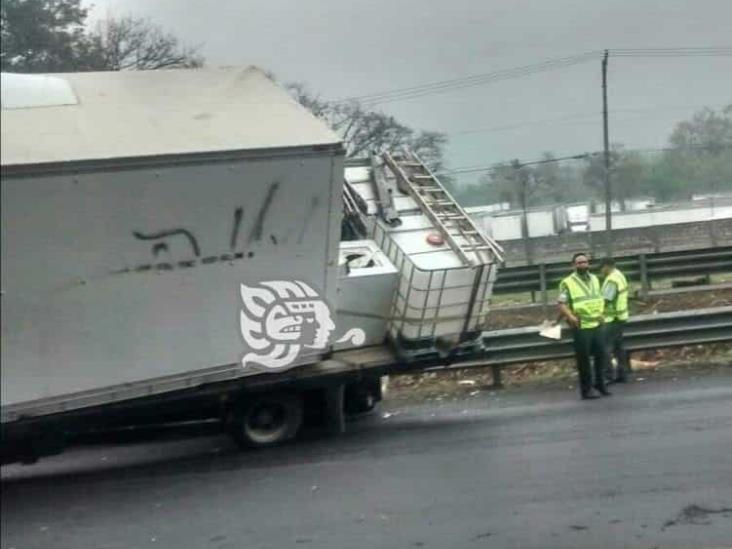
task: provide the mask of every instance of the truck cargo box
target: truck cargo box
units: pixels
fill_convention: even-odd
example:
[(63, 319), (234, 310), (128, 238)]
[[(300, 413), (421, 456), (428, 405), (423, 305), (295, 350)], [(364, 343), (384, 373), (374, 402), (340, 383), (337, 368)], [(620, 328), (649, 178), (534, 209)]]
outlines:
[[(35, 76), (3, 75), (2, 95), (2, 420), (77, 408), (199, 384), (215, 376), (217, 381), (263, 370), (242, 367), (242, 357), (248, 350), (241, 331), (242, 286), (277, 280), (300, 281), (328, 304), (336, 301), (343, 159), (341, 140), (256, 68), (234, 68)], [(315, 361), (329, 349), (305, 348), (287, 368)], [(339, 334), (327, 334), (333, 342)]]

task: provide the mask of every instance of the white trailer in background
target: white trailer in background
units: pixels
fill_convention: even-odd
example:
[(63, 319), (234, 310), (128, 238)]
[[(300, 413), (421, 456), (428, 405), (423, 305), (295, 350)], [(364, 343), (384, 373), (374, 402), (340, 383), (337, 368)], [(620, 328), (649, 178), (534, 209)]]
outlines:
[[(654, 206), (644, 210), (617, 212), (612, 214), (612, 229), (626, 229), (709, 221), (728, 218), (732, 218), (732, 198), (723, 198), (701, 200), (695, 201)], [(589, 219), (589, 230), (596, 232), (605, 230), (605, 214), (592, 214)]]
[[(618, 230), (707, 221), (732, 217), (732, 197), (722, 195), (698, 196), (692, 201), (661, 204), (656, 204), (652, 198), (638, 198), (626, 200), (624, 211), (619, 203), (612, 203), (613, 230)], [(526, 211), (528, 238), (556, 235), (566, 232), (600, 232), (605, 230), (604, 204), (575, 203), (550, 207), (531, 208)], [(484, 233), (499, 241), (522, 239), (522, 222), (523, 212), (517, 210), (505, 211), (498, 205), (465, 208)]]
[[(335, 431), (343, 428), (343, 412), (369, 409), (380, 396), (378, 375), (409, 361), (431, 361), (475, 349), (496, 270), (493, 244), (471, 230), (461, 209), (419, 162), (404, 162), (395, 172), (360, 169), (367, 177), (358, 185), (344, 185), (343, 148), (339, 138), (255, 68), (2, 76), (2, 460), (29, 460), (62, 448), (67, 436), (87, 429), (216, 417), (244, 445), (268, 445), (293, 437), (306, 411), (323, 410)], [(340, 244), (345, 197), (347, 216), (364, 231)], [(404, 188), (429, 178), (429, 188)], [(364, 364), (380, 366), (365, 374)]]
[[(467, 207), (466, 211), (486, 234), (499, 241), (522, 239), (522, 220), (524, 212), (517, 210), (490, 210), (484, 207)], [(529, 238), (555, 235), (566, 231), (569, 227), (565, 206), (551, 206), (549, 207), (537, 207), (527, 209), (526, 214), (527, 229)]]

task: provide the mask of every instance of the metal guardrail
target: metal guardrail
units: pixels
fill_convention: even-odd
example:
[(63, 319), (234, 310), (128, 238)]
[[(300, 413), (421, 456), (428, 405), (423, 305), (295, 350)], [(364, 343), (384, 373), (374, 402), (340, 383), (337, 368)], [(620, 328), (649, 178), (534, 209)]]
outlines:
[[(642, 315), (630, 318), (624, 331), (625, 348), (630, 351), (699, 344), (732, 341), (732, 306)], [(573, 357), (571, 331), (565, 330), (561, 340), (545, 339), (538, 335), (539, 327), (526, 327), (486, 332), (482, 335), (486, 353), (480, 364), (488, 366), (503, 366), (513, 364)]]
[[(538, 327), (532, 326), (486, 332), (482, 334), (484, 350), (478, 354), (450, 360), (437, 360), (417, 362), (405, 366), (399, 365), (376, 367), (385, 375), (411, 374), (421, 371), (429, 372), (484, 367), (491, 367), (494, 388), (502, 387), (501, 368), (514, 364), (570, 358), (574, 356), (571, 331), (565, 330), (561, 340), (546, 339), (540, 336)], [(630, 318), (624, 331), (625, 347), (629, 352), (672, 347), (727, 342), (732, 342), (732, 306), (642, 315)]]
[[(678, 276), (701, 276), (725, 272), (732, 272), (732, 246), (713, 248), (618, 257), (616, 259), (617, 266), (629, 280), (641, 283), (643, 293), (650, 290), (653, 279)], [(567, 261), (559, 263), (543, 264), (503, 268), (499, 270), (493, 290), (493, 294), (500, 294), (524, 292), (544, 292), (549, 288), (556, 287), (559, 283), (571, 270)]]

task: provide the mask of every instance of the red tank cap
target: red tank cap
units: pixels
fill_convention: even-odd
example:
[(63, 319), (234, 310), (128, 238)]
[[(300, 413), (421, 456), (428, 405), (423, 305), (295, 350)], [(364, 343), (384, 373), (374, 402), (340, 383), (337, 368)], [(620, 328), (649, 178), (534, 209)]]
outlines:
[(431, 245), (435, 246), (439, 246), (444, 245), (444, 239), (441, 234), (437, 233), (431, 233), (426, 237), (426, 241)]

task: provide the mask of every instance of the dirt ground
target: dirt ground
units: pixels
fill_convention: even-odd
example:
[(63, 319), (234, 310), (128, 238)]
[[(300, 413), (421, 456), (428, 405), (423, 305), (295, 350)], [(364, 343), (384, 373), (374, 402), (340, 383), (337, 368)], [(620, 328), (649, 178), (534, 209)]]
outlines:
[[(490, 368), (476, 368), (391, 377), (388, 382), (387, 397), (390, 402), (405, 402), (444, 401), (477, 396), (481, 394), (530, 388), (560, 388), (576, 390), (577, 374), (573, 359), (511, 365), (502, 370), (503, 389), (498, 390), (494, 387)], [(661, 378), (683, 379), (687, 377), (699, 376), (732, 368), (732, 343), (710, 344), (634, 353), (631, 362), (633, 367), (629, 382), (636, 383)]]
[[(486, 391), (495, 391), (490, 368), (471, 368), (462, 370), (395, 376), (388, 380), (388, 397), (390, 401), (439, 401), (478, 395)], [(669, 376), (674, 378), (700, 374), (722, 368), (732, 367), (732, 343), (710, 344), (632, 353), (632, 382), (642, 382), (646, 379)], [(527, 385), (575, 387), (577, 375), (573, 359), (567, 359), (509, 366), (502, 370), (502, 379), (505, 390)], [(644, 302), (636, 301), (631, 302), (631, 314), (642, 314), (732, 305), (732, 290), (725, 289), (716, 291), (683, 293), (649, 298)], [(523, 326), (538, 325), (542, 319), (541, 310), (536, 308), (494, 311), (490, 315), (489, 330)], [(552, 306), (550, 317), (555, 313)]]

